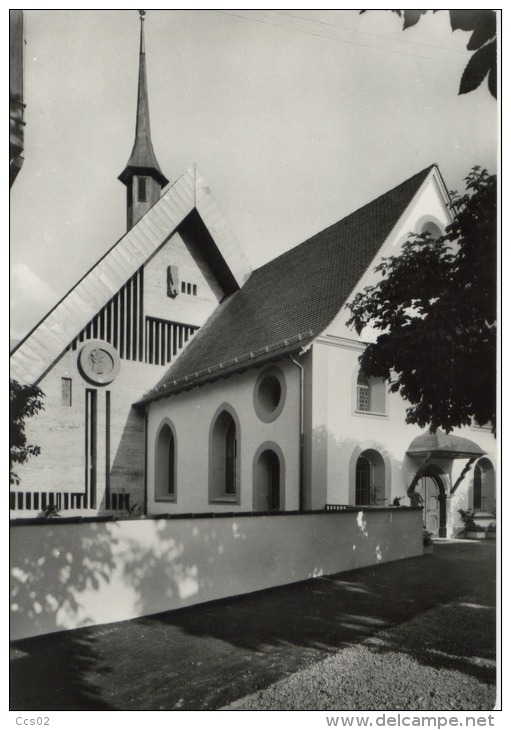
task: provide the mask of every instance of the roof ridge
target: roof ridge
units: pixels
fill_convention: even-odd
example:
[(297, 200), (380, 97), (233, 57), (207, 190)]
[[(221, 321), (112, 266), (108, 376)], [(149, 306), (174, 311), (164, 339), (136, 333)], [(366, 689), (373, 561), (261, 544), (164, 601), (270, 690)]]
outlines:
[[(221, 302), (185, 349), (143, 398), (150, 400), (158, 391), (158, 397), (216, 379), (218, 364), (239, 360), (243, 353), (261, 351), (263, 354), (257, 364), (272, 357), (273, 343), (291, 339), (298, 332), (312, 331), (320, 334), (335, 317), (404, 213), (416, 198), (434, 165), (422, 170), (335, 223), (257, 269), (239, 290)], [(255, 361), (250, 358), (244, 365), (246, 370)], [(196, 376), (205, 371), (205, 377)]]
[(340, 219), (313, 234), (303, 241), (293, 246), (276, 257), (266, 262), (252, 272), (254, 275), (266, 267), (293, 252), (298, 248), (306, 244), (319, 235), (323, 234), (338, 225), (349, 220), (349, 219), (393, 192), (409, 183), (414, 179), (424, 175), (424, 179), (429, 172), (434, 168), (438, 168), (437, 162), (432, 164), (381, 194), (367, 203), (357, 208)]

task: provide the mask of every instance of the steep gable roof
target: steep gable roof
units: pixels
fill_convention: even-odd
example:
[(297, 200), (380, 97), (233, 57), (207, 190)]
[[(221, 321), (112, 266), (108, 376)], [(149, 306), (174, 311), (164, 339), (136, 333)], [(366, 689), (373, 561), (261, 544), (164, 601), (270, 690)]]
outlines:
[(203, 253), (211, 258), (212, 265), (227, 292), (231, 293), (243, 285), (251, 271), (249, 263), (234, 237), (229, 225), (221, 214), (206, 181), (193, 165), (170, 187), (140, 221), (121, 238), (18, 345), (11, 354), (11, 377), (22, 383), (37, 383), (77, 335), (99, 311), (185, 221), (208, 240)]
[(145, 395), (141, 402), (152, 401), (298, 350), (310, 343), (328, 326), (340, 310), (432, 170), (432, 165), (348, 216), (256, 270), (241, 289), (224, 301), (205, 323), (185, 350), (154, 388)]

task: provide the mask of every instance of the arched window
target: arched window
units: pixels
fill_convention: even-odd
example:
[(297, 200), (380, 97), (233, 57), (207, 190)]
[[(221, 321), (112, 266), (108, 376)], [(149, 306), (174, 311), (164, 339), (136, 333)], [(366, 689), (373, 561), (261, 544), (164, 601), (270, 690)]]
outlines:
[(483, 504), (484, 500), (483, 491), (484, 473), (480, 465), (476, 465), (474, 473), (474, 479), (473, 486), (474, 490), (473, 497), (473, 508), (480, 511), (483, 510)]
[(491, 463), (488, 459), (484, 458), (478, 461), (474, 469), (473, 488), (473, 509), (477, 511), (494, 513), (495, 509), (495, 488), (494, 471)]
[(227, 429), (225, 439), (225, 493), (228, 495), (236, 495), (236, 427), (233, 419), (232, 418)]
[(168, 423), (164, 423), (159, 432), (156, 443), (155, 476), (155, 495), (156, 499), (176, 500), (176, 443), (173, 431)]
[(386, 489), (385, 464), (381, 455), (375, 449), (368, 449), (359, 455), (356, 463), (355, 472), (355, 505), (366, 505), (381, 506), (385, 505), (386, 499)]
[(367, 378), (360, 369), (357, 379), (356, 404), (356, 410), (360, 412), (381, 414), (385, 414), (386, 405), (385, 392), (385, 382), (379, 378)]
[(356, 468), (356, 484), (355, 505), (367, 505), (371, 504), (371, 495), (373, 480), (372, 466), (370, 462), (366, 457), (360, 456), (357, 461)]
[(209, 485), (210, 500), (217, 501), (236, 501), (238, 494), (239, 468), (238, 427), (232, 414), (228, 410), (223, 410), (214, 421), (210, 434), (210, 466)]
[(438, 238), (442, 236), (442, 232), (440, 228), (437, 224), (432, 221), (428, 221), (424, 223), (421, 229), (421, 233), (428, 233), (433, 238)]

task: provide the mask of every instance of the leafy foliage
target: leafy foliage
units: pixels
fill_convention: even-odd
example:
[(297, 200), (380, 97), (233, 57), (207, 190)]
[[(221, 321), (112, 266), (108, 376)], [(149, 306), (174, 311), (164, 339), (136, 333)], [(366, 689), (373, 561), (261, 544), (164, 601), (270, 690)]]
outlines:
[[(463, 9), (461, 10), (449, 10), (451, 27), (452, 31), (460, 30), (472, 33), (467, 45), (467, 50), (474, 52), (463, 72), (458, 93), (462, 94), (470, 92), (479, 87), (486, 77), (488, 77), (488, 86), (491, 94), (497, 98), (497, 60), (496, 15), (495, 10), (477, 9)], [(408, 10), (391, 10), (403, 19), (403, 31), (416, 25), (422, 16), (428, 12), (435, 13), (439, 10), (423, 10), (412, 9)], [(367, 12), (363, 9), (361, 13)]]
[(485, 528), (475, 522), (475, 510), (471, 509), (466, 510), (458, 509), (461, 519), (464, 524), (465, 530), (467, 532), (484, 532)]
[(433, 545), (433, 540), (432, 538), (433, 534), (431, 531), (427, 530), (425, 526), (423, 528), (423, 546), (426, 546)]
[(382, 278), (377, 284), (359, 292), (348, 306), (351, 311), (350, 326), (354, 326), (360, 335), (367, 326), (377, 331), (376, 341), (368, 344), (360, 359), (361, 368), (367, 377), (381, 377), (389, 383), (391, 392), (399, 392), (408, 403), (406, 422), (429, 426), (433, 432), (441, 426), (446, 432), (474, 421), (482, 425), (490, 422), (495, 432), (496, 409), (496, 177), (476, 166), (466, 178), (466, 194), (452, 194), (451, 208), (455, 217), (443, 236), (434, 240), (429, 234), (410, 235), (399, 255), (383, 259), (376, 268)]
[(11, 378), (10, 383), (10, 478), (18, 478), (13, 469), (14, 464), (23, 464), (32, 456), (37, 456), (40, 452), (40, 447), (28, 444), (25, 432), (25, 419), (33, 416), (44, 408), (42, 401), (44, 394), (36, 385), (22, 385)]

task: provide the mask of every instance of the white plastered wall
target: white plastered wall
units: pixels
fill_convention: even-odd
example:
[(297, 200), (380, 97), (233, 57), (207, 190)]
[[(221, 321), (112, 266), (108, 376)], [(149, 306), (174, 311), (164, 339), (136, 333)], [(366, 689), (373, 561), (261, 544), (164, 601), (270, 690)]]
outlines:
[[(299, 506), (299, 370), (287, 358), (274, 364), (283, 371), (286, 383), (286, 393), (284, 406), (279, 416), (272, 422), (263, 422), (255, 412), (253, 398), (255, 384), (263, 366), (151, 403), (148, 408), (147, 473), (148, 513), (153, 514), (223, 511), (251, 511), (253, 507), (253, 462), (257, 449), (266, 442), (274, 442), (281, 448), (285, 461), (285, 486), (284, 505), (286, 510), (296, 510)], [(228, 503), (209, 502), (209, 463), (210, 431), (215, 415), (224, 403), (235, 413), (239, 422), (238, 444), (240, 473), (239, 480), (241, 492), (237, 501)], [(154, 496), (156, 439), (159, 427), (166, 419), (172, 423), (176, 437), (176, 500), (157, 501)]]
[[(312, 382), (313, 391), (312, 428), (313, 467), (309, 479), (308, 487), (312, 492), (312, 506), (320, 509), (322, 500), (317, 497), (326, 493), (326, 503), (341, 504), (353, 504), (354, 476), (354, 462), (361, 451), (372, 448), (382, 455), (386, 467), (386, 505), (390, 505), (394, 497), (405, 496), (408, 487), (422, 463), (420, 459), (411, 459), (406, 452), (412, 440), (426, 429), (405, 423), (407, 403), (397, 394), (386, 393), (385, 414), (362, 413), (356, 411), (356, 378), (358, 371), (358, 358), (363, 346), (353, 341), (324, 338), (313, 345), (312, 358), (314, 364)], [(470, 507), (474, 463), (453, 496), (447, 499), (448, 531), (454, 532), (459, 521), (458, 509)], [(489, 429), (467, 428), (454, 430), (453, 434), (472, 440), (484, 451), (492, 464), (496, 465), (496, 441)], [(467, 457), (450, 461), (434, 462), (444, 470), (453, 486), (467, 463)]]
[[(385, 415), (360, 413), (356, 411), (356, 381), (358, 370), (358, 358), (364, 347), (363, 338), (345, 324), (351, 315), (344, 307), (331, 324), (314, 344), (308, 357), (312, 363), (305, 399), (308, 404), (306, 430), (307, 468), (305, 473), (307, 501), (312, 508), (322, 508), (325, 503), (344, 504), (353, 503), (354, 483), (354, 465), (357, 454), (366, 449), (374, 449), (383, 456), (386, 470), (386, 505), (391, 504), (393, 498), (404, 495), (421, 462), (405, 455), (411, 440), (426, 429), (406, 424), (406, 404), (398, 394), (386, 393)], [(376, 282), (378, 275), (373, 270), (382, 257), (397, 255), (410, 232), (420, 232), (424, 224), (430, 221), (443, 228), (451, 222), (444, 191), (437, 171), (433, 170), (362, 278), (353, 294)], [(473, 479), (473, 464), (454, 496), (449, 498), (447, 507), (448, 531), (454, 532), (459, 521), (457, 509), (470, 507), (470, 485)], [(455, 430), (455, 434), (474, 440), (486, 453), (492, 464), (496, 465), (496, 442), (489, 430), (465, 428)], [(468, 459), (458, 459), (442, 465), (454, 485)], [(371, 332), (363, 332), (365, 341), (371, 339)]]

